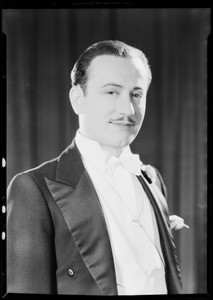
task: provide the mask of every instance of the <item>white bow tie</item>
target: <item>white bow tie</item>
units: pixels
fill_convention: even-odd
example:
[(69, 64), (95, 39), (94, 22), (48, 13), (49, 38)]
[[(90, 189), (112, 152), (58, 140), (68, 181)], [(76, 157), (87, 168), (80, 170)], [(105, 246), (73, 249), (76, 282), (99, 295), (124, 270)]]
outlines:
[(114, 156), (111, 157), (106, 164), (106, 172), (113, 173), (118, 166), (120, 166), (132, 173), (138, 176), (141, 175), (141, 170), (143, 163), (141, 162), (138, 154), (132, 154), (132, 153), (127, 156), (122, 157), (118, 158)]

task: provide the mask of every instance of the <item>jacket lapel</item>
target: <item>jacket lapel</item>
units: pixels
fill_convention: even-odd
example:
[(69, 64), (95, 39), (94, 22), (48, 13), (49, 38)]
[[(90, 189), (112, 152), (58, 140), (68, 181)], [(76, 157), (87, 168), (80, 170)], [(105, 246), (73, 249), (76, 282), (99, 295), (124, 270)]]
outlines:
[(73, 141), (71, 146), (66, 149), (59, 158), (55, 181), (47, 179), (46, 181), (50, 191), (62, 213), (73, 238), (80, 252), (85, 263), (98, 285), (103, 294), (108, 295), (116, 295), (117, 291), (115, 273), (111, 247), (107, 229), (101, 206), (96, 192), (89, 176), (83, 165), (79, 152)]
[(165, 260), (166, 264), (166, 275), (168, 294), (177, 294), (181, 293), (182, 289), (181, 277), (180, 272), (179, 266), (177, 258), (176, 249), (172, 235), (168, 225), (168, 212), (165, 214), (163, 213), (167, 211), (167, 205), (158, 197), (154, 197), (153, 192), (152, 194), (151, 188), (145, 180), (143, 176), (137, 176), (148, 197), (153, 207), (155, 214), (159, 230), (161, 245)]

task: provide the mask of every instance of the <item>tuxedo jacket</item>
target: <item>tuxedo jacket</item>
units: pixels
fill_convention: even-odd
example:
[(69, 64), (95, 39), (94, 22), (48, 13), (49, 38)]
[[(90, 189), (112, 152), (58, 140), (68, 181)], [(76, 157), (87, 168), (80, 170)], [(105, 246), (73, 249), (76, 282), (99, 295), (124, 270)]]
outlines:
[[(84, 166), (78, 150), (74, 142), (57, 158), (47, 162), (38, 167), (15, 176), (8, 188), (7, 223), (7, 293), (57, 294), (88, 295), (117, 295), (116, 277), (111, 246), (103, 211), (93, 184)], [(168, 208), (165, 200), (154, 198), (149, 188), (149, 183), (144, 177), (140, 176), (138, 178), (148, 197), (153, 207), (157, 222), (160, 236), (160, 240), (166, 266), (166, 281), (169, 294), (181, 293), (181, 279), (172, 235), (170, 230), (168, 216)], [(158, 174), (159, 186), (164, 194), (164, 186), (160, 175)]]

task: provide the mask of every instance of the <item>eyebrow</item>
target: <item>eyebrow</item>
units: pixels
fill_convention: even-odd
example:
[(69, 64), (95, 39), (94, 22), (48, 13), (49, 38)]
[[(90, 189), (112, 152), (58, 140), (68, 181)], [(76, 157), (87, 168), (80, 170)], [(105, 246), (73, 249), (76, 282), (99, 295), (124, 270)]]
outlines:
[(108, 83), (100, 87), (103, 88), (109, 86), (120, 87), (118, 88), (123, 88), (123, 86), (112, 82), (111, 84), (111, 82), (109, 83)]
[[(123, 86), (119, 84), (111, 82), (106, 84), (100, 87), (103, 88), (110, 86), (121, 88), (123, 88)], [(134, 87), (133, 90), (143, 90), (143, 87)]]

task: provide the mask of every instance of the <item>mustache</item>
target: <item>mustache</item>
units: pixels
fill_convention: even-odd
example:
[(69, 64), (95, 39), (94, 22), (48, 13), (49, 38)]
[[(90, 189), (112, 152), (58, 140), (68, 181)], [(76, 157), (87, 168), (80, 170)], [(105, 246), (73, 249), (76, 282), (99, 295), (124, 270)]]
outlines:
[(112, 122), (125, 122), (133, 124), (136, 124), (136, 120), (132, 119), (134, 118), (128, 117), (117, 117), (119, 118), (111, 119), (109, 120)]

